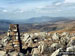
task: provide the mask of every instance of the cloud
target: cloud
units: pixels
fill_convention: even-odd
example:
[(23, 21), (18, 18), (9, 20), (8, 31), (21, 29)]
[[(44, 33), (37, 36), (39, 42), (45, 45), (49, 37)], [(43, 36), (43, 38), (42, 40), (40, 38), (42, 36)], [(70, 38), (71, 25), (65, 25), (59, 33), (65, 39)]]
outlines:
[(57, 6), (62, 4), (63, 3), (59, 2), (55, 4)]
[(17, 9), (13, 11), (16, 13), (23, 13), (25, 11), (21, 9)]
[(9, 11), (5, 9), (3, 10), (1, 11), (3, 12), (7, 12)]
[[(47, 15), (52, 16), (61, 16), (59, 15), (66, 17), (64, 16), (71, 15), (71, 17), (73, 12), (73, 16), (75, 14), (74, 10), (75, 12), (74, 8), (75, 10), (75, 3), (74, 5), (75, 1), (75, 0), (2, 0), (4, 2), (2, 3), (4, 4), (0, 5), (1, 8), (0, 9), (0, 15), (6, 18), (7, 17), (8, 18), (21, 19), (22, 18), (23, 19), (32, 17), (37, 16), (37, 17), (42, 15), (42, 16), (46, 15), (45, 16)], [(1, 1), (1, 0), (0, 0), (0, 4), (1, 4)]]
[(65, 0), (64, 3), (75, 3), (75, 0)]

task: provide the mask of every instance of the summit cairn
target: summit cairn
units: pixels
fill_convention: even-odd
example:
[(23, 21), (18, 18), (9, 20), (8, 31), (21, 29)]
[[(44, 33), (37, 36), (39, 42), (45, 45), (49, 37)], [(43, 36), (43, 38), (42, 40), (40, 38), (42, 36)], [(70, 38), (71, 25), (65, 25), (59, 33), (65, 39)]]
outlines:
[(9, 38), (10, 36), (10, 40), (8, 41), (8, 45), (6, 46), (6, 50), (12, 50), (13, 49), (19, 52), (20, 52), (22, 48), (21, 43), (19, 30), (19, 25), (17, 24), (10, 24), (9, 29), (7, 35)]

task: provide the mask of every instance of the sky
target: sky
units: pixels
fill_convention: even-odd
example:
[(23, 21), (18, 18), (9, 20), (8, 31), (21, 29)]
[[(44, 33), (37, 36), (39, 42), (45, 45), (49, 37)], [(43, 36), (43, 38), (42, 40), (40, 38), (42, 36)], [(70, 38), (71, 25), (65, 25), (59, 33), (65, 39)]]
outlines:
[(0, 0), (0, 19), (26, 19), (34, 17), (46, 16), (53, 17), (75, 17), (75, 0)]

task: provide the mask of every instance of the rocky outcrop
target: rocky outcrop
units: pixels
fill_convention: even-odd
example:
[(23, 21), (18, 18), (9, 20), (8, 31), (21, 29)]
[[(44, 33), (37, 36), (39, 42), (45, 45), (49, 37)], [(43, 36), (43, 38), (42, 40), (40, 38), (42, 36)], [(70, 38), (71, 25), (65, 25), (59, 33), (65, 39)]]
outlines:
[[(60, 33), (50, 33), (50, 34), (46, 32), (31, 33), (23, 33), (19, 34), (19, 33), (15, 27), (17, 26), (14, 26), (14, 28), (11, 24), (12, 29), (11, 27), (6, 36), (2, 37), (2, 39), (0, 39), (0, 52), (2, 51), (3, 53), (2, 54), (0, 53), (0, 55), (4, 55), (7, 56), (5, 55), (10, 56), (25, 56), (23, 55), (28, 56), (56, 56), (58, 55), (65, 56), (63, 55), (67, 56), (63, 53), (64, 54), (59, 54), (62, 52), (66, 52), (71, 51), (75, 52), (75, 33), (69, 34), (71, 33), (66, 32)], [(21, 51), (19, 51), (20, 49), (20, 44), (22, 47)], [(68, 53), (67, 55), (69, 55)]]
[[(22, 48), (26, 50), (26, 49), (31, 47), (32, 48), (31, 53), (27, 52), (27, 54), (21, 53), (16, 53), (15, 51), (15, 55), (17, 56), (18, 55), (23, 56), (21, 55), (26, 55), (39, 56), (43, 56), (41, 55), (45, 56), (43, 55), (50, 56), (55, 56), (60, 54), (61, 50), (66, 52), (69, 51), (74, 51), (75, 41), (75, 36), (70, 34), (66, 32), (62, 33), (63, 34), (55, 33), (51, 33), (50, 36), (48, 32), (48, 34), (44, 32), (45, 33), (40, 32), (42, 33), (25, 33), (21, 35), (22, 44)], [(15, 56), (13, 54), (14, 50), (13, 47), (9, 47), (14, 45), (12, 44), (16, 43), (18, 46), (18, 42), (14, 41), (13, 43), (7, 43), (11, 40), (12, 40), (10, 37), (6, 36), (4, 38), (3, 37), (1, 41), (2, 41), (0, 44), (0, 48), (2, 48), (2, 51), (8, 44), (9, 48), (13, 48), (9, 51), (11, 52), (8, 52), (8, 55), (6, 52), (6, 55)], [(64, 55), (65, 54), (61, 55), (64, 56)], [(15, 44), (14, 46), (16, 46)]]

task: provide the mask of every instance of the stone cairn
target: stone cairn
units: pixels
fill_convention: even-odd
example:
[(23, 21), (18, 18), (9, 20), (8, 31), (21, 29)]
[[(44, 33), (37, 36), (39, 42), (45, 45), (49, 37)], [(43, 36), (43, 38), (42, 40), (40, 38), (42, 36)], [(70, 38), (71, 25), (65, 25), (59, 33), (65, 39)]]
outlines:
[(16, 52), (21, 52), (22, 48), (21, 39), (20, 38), (19, 25), (17, 24), (10, 24), (9, 29), (7, 35), (10, 39), (10, 41), (9, 39), (6, 47), (6, 50), (7, 52), (13, 50), (18, 51)]

